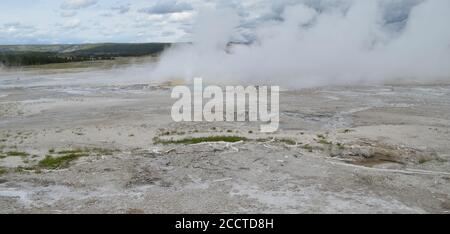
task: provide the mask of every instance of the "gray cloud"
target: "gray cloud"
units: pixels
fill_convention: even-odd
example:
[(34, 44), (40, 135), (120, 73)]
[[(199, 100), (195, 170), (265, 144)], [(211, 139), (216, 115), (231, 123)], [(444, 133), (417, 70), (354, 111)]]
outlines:
[(19, 22), (10, 22), (8, 23), (0, 24), (0, 41), (7, 44), (13, 44), (28, 43), (31, 41), (35, 40), (36, 36), (37, 30), (34, 26), (28, 25), (23, 24)]
[(176, 35), (175, 34), (175, 32), (171, 31), (165, 31), (161, 33), (161, 36), (165, 37), (170, 36)]
[(19, 34), (34, 32), (36, 30), (35, 27), (34, 27), (30, 25), (25, 25), (19, 22), (8, 22), (10, 23), (5, 23), (2, 25), (0, 25), (0, 32), (2, 33), (14, 35)]
[(118, 12), (120, 14), (124, 14), (130, 11), (130, 4), (125, 4), (127, 5), (119, 5), (111, 7), (111, 10)]
[(139, 10), (139, 12), (143, 13), (152, 14), (166, 14), (183, 12), (188, 11), (192, 11), (193, 9), (192, 5), (186, 2), (180, 2), (176, 0), (166, 0), (162, 1), (160, 0), (154, 5), (148, 8), (144, 8)]
[[(241, 12), (248, 12), (249, 8), (244, 8), (238, 3), (227, 2), (226, 4), (219, 2), (217, 7), (226, 5), (234, 9), (241, 17), (241, 21), (237, 28), (242, 31), (240, 36), (247, 42), (255, 41), (258, 36), (254, 35), (254, 30), (260, 26), (269, 22), (276, 22), (281, 23), (285, 21), (284, 13), (287, 8), (291, 8), (297, 5), (302, 5), (314, 10), (318, 15), (325, 14), (331, 14), (336, 13), (345, 16), (353, 5), (355, 1), (351, 0), (288, 0), (270, 1), (269, 0), (261, 2), (265, 10), (261, 12), (254, 18), (244, 18), (246, 14)], [(381, 16), (380, 18), (382, 25), (385, 30), (395, 34), (397, 32), (403, 29), (406, 25), (412, 9), (419, 4), (424, 2), (424, 0), (377, 0), (376, 4), (379, 8)], [(241, 39), (236, 40), (241, 42)], [(313, 21), (308, 23), (314, 23)]]
[(77, 13), (78, 12), (72, 11), (65, 11), (63, 12), (62, 13), (61, 11), (60, 16), (66, 18), (75, 16)]
[(71, 19), (73, 20), (69, 20), (63, 23), (62, 28), (65, 29), (73, 29), (77, 28), (81, 26), (81, 20), (77, 19)]
[(100, 14), (100, 16), (105, 17), (111, 17), (114, 15), (112, 13), (108, 12)]
[[(285, 11), (298, 5), (302, 5), (313, 10), (318, 15), (312, 21), (308, 22), (311, 27), (315, 26), (316, 20), (328, 15), (338, 15), (345, 17), (356, 2), (368, 0), (248, 0), (244, 1), (238, 0), (143, 0), (137, 1), (125, 0), (121, 1), (77, 0), (53, 0), (60, 8), (56, 13), (59, 18), (55, 19), (51, 13), (46, 16), (30, 14), (17, 20), (23, 24), (32, 24), (40, 31), (52, 32), (56, 30), (52, 22), (59, 22), (69, 28), (73, 28), (77, 26), (76, 21), (66, 22), (75, 18), (83, 19), (90, 18), (104, 23), (106, 31), (120, 30), (113, 25), (116, 22), (123, 22), (122, 30), (125, 35), (119, 35), (112, 41), (121, 40), (125, 38), (139, 38), (137, 32), (145, 29), (156, 31), (151, 36), (147, 34), (147, 40), (161, 40), (160, 36), (164, 34), (166, 36), (163, 40), (175, 41), (180, 40), (191, 40), (192, 33), (195, 28), (192, 24), (200, 12), (218, 9), (232, 9), (239, 18), (231, 40), (238, 42), (258, 42), (261, 38), (258, 34), (259, 29), (264, 28), (268, 24), (283, 24), (286, 20)], [(407, 27), (412, 9), (424, 2), (437, 0), (374, 0), (380, 7), (379, 26), (383, 28), (383, 33), (388, 31), (388, 36), (396, 36)], [(94, 30), (86, 30), (82, 27), (77, 27), (81, 37), (99, 42), (112, 40), (99, 36)], [(13, 25), (6, 27), (0, 23), (2, 38), (7, 38), (10, 33), (24, 32), (27, 30)], [(48, 35), (43, 33), (45, 41), (66, 40), (72, 41), (69, 36), (63, 38), (57, 34)], [(6, 4), (0, 11), (4, 19), (16, 20), (12, 12), (8, 11)], [(36, 3), (36, 12), (41, 12), (46, 7)], [(171, 30), (176, 33), (170, 36), (164, 33)], [(46, 21), (41, 17), (48, 17)]]
[(62, 3), (61, 8), (64, 9), (80, 9), (89, 7), (94, 5), (97, 4), (98, 0), (66, 0)]

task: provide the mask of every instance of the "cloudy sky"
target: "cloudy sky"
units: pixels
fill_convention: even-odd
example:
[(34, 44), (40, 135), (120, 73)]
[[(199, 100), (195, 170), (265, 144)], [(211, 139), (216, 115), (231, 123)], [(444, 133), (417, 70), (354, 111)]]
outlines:
[(252, 8), (254, 12), (258, 12), (265, 7), (269, 6), (268, 1), (253, 0), (244, 2), (223, 0), (214, 1), (192, 0), (123, 0), (119, 1), (109, 0), (0, 0), (0, 44), (9, 44), (78, 43), (101, 42), (170, 42), (189, 41), (193, 22), (198, 12), (211, 7), (231, 7), (241, 12), (246, 18), (253, 17), (247, 10)]
[[(193, 26), (197, 16), (209, 9), (218, 9), (231, 8), (239, 15), (240, 25), (238, 30), (241, 37), (235, 40), (248, 40), (247, 36), (251, 38), (251, 29), (264, 22), (279, 19), (287, 5), (294, 5), (300, 3), (306, 4), (320, 12), (332, 7), (344, 9), (353, 0), (212, 0), (64, 0), (0, 0), (0, 44), (38, 44), (71, 43), (120, 42), (180, 42), (191, 41), (192, 37)], [(388, 4), (390, 13), (386, 14), (385, 21), (393, 27), (398, 27), (407, 18), (410, 7), (424, 0), (379, 0), (379, 2)]]

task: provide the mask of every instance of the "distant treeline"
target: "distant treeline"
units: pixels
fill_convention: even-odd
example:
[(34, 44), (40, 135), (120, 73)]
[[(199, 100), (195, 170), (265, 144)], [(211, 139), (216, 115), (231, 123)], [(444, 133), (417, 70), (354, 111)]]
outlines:
[[(92, 57), (71, 56), (69, 55), (64, 56), (58, 53), (44, 52), (0, 52), (0, 63), (6, 66), (19, 66), (38, 65), (58, 63), (64, 63), (82, 61), (96, 60), (98, 58)], [(104, 59), (111, 59), (105, 57)]]
[(85, 46), (89, 48), (86, 48), (68, 52), (61, 51), (61, 52), (12, 51), (0, 50), (0, 63), (6, 66), (16, 66), (39, 65), (57, 63), (62, 63), (97, 60), (111, 60), (117, 57), (129, 57), (151, 55), (158, 55), (167, 47), (171, 44), (163, 43), (147, 43), (145, 44), (100, 44), (89, 46)]

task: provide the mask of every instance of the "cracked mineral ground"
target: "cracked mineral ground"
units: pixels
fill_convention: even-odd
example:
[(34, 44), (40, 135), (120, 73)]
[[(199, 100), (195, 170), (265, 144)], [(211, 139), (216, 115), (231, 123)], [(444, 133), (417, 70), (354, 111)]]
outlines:
[(450, 213), (450, 85), (446, 83), (396, 83), (381, 85), (324, 87), (311, 89), (285, 90), (280, 94), (280, 130), (272, 134), (259, 133), (259, 122), (174, 123), (169, 115), (174, 100), (170, 98), (171, 84), (158, 82), (141, 82), (131, 79), (120, 79), (120, 73), (107, 69), (88, 69), (51, 72), (34, 69), (9, 72), (5, 70), (0, 76), (0, 213), (341, 213)]

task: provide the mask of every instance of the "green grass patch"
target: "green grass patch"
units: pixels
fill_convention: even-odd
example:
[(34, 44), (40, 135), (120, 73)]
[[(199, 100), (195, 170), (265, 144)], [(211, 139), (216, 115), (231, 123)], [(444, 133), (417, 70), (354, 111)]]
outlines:
[(165, 140), (158, 138), (157, 137), (152, 140), (156, 144), (161, 144), (165, 145), (174, 144), (184, 144), (186, 145), (203, 143), (208, 142), (226, 142), (233, 143), (243, 141), (247, 141), (247, 138), (235, 136), (212, 136), (208, 137), (190, 138), (189, 138), (178, 140)]
[(338, 143), (336, 144), (338, 148), (338, 149), (343, 150), (345, 149), (345, 147), (342, 143)]
[(320, 134), (318, 135), (317, 136), (318, 139), (316, 139), (316, 143), (317, 142), (320, 144), (325, 145), (329, 145), (329, 146), (333, 145), (333, 142), (328, 140), (327, 141), (327, 136)]
[[(95, 154), (99, 156), (104, 155), (113, 155), (113, 153), (117, 151), (117, 150), (101, 148), (86, 148), (84, 149), (80, 149), (64, 150), (56, 152), (56, 154), (60, 155), (75, 154), (87, 155), (91, 154)], [(55, 153), (54, 149), (53, 152), (54, 153)], [(50, 150), (49, 152), (51, 153)]]
[(60, 155), (65, 154), (78, 154), (85, 153), (86, 151), (82, 149), (75, 149), (71, 150), (65, 150), (59, 151), (56, 153)]
[(34, 167), (26, 167), (20, 166), (15, 168), (11, 171), (18, 173), (20, 173), (28, 171), (34, 171), (38, 170)]
[(101, 148), (91, 148), (93, 149), (88, 149), (85, 151), (89, 151), (97, 155), (98, 156), (109, 156), (115, 154), (113, 153), (118, 151), (117, 150)]
[(309, 152), (313, 152), (313, 147), (308, 144), (307, 144), (303, 146), (303, 149), (307, 150)]
[(429, 162), (433, 160), (432, 158), (428, 157), (421, 157), (418, 159), (418, 163), (420, 164), (424, 164)]
[(284, 143), (288, 145), (296, 145), (297, 143), (295, 140), (287, 138), (282, 138), (284, 139), (280, 139), (277, 141)]
[(324, 135), (320, 134), (316, 136), (320, 139), (326, 139), (326, 137)]
[(69, 167), (72, 162), (82, 157), (86, 157), (92, 155), (100, 156), (107, 155), (113, 155), (116, 150), (107, 149), (99, 148), (88, 148), (84, 149), (76, 149), (57, 151), (53, 149), (49, 150), (50, 155), (47, 155), (43, 160), (39, 161), (36, 169), (60, 169)]
[(7, 155), (5, 156), (14, 157), (25, 157), (29, 156), (29, 154), (25, 152), (15, 151), (11, 151), (9, 152), (3, 153)]
[(3, 168), (0, 167), (0, 175), (6, 174), (8, 171), (7, 169)]
[(271, 141), (271, 139), (265, 138), (260, 138), (256, 139), (257, 142), (262, 143), (266, 142)]
[(331, 145), (334, 144), (330, 141), (325, 140), (327, 139), (320, 139), (316, 141), (319, 143), (325, 145)]
[(71, 162), (76, 160), (81, 157), (85, 156), (87, 155), (79, 154), (67, 154), (67, 155), (56, 157), (50, 156), (52, 155), (47, 155), (44, 159), (39, 162), (38, 165), (40, 168), (51, 169), (58, 169), (65, 168), (69, 167)]

